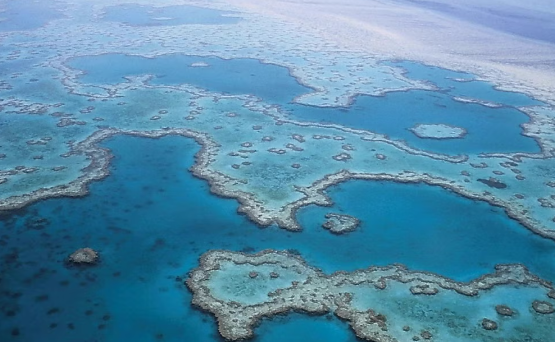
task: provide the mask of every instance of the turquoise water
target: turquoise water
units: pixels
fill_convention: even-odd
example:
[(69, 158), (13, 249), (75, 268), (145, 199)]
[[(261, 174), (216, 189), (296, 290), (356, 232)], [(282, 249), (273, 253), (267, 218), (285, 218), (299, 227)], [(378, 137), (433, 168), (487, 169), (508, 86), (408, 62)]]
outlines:
[[(441, 92), (454, 96), (468, 97), (500, 104), (508, 106), (524, 106), (543, 105), (542, 102), (521, 93), (502, 91), (496, 89), (493, 85), (483, 81), (474, 80), (474, 76), (471, 74), (450, 70), (409, 61), (398, 61), (396, 62), (383, 62), (383, 64), (392, 66), (399, 67), (405, 70), (405, 75), (410, 78), (425, 81), (433, 84), (439, 88)], [(461, 82), (454, 79), (466, 80), (466, 82)]]
[[(393, 262), (405, 262), (410, 268), (442, 273), (461, 280), (492, 270), (494, 264), (501, 262), (522, 262), (547, 279), (555, 280), (553, 268), (554, 242), (538, 238), (506, 217), (502, 212), (483, 203), (470, 201), (438, 188), (390, 183), (348, 182), (330, 191), (337, 207), (323, 209), (307, 208), (299, 214), (306, 231), (292, 233), (273, 227), (261, 229), (236, 212), (237, 202), (210, 195), (207, 182), (193, 177), (187, 170), (192, 165), (198, 146), (190, 139), (170, 137), (155, 140), (130, 137), (116, 137), (105, 143), (115, 154), (110, 177), (90, 185), (90, 195), (77, 199), (62, 198), (42, 201), (10, 215), (5, 214), (0, 222), (0, 259), (0, 341), (107, 341), (219, 341), (213, 317), (190, 307), (191, 296), (182, 283), (188, 271), (197, 266), (199, 256), (209, 249), (226, 249), (250, 252), (268, 248), (297, 250), (311, 264), (330, 272), (341, 269), (348, 270)], [(295, 328), (308, 333), (314, 327), (321, 341), (355, 341), (354, 335), (348, 336), (347, 327), (337, 320), (329, 326), (325, 318), (306, 317), (299, 321), (279, 318), (262, 324), (260, 342), (280, 341)], [(358, 215), (364, 222), (359, 231), (338, 237), (316, 226), (320, 213), (335, 210)], [(101, 264), (92, 268), (65, 268), (64, 260), (70, 252), (85, 246), (93, 247), (101, 252)], [(434, 254), (423, 254), (420, 243)]]
[[(555, 280), (555, 243), (532, 233), (515, 221), (508, 218), (503, 210), (483, 202), (470, 200), (442, 188), (420, 184), (406, 184), (357, 180), (340, 184), (329, 189), (329, 195), (334, 202), (332, 207), (309, 206), (300, 210), (298, 214), (299, 223), (308, 231), (320, 233), (325, 213), (334, 212), (351, 215), (361, 220), (361, 226), (357, 231), (338, 238), (333, 245), (335, 250), (353, 250), (374, 264), (385, 265), (397, 262), (408, 265), (413, 269), (433, 271), (460, 280), (471, 280), (492, 269), (496, 263), (523, 263), (536, 273), (547, 279)], [(338, 258), (334, 262), (335, 268), (353, 269), (354, 263)]]
[[(437, 92), (414, 90), (413, 91), (388, 93), (385, 97), (359, 96), (349, 108), (322, 108), (310, 106), (292, 105), (286, 106), (287, 110), (297, 118), (308, 121), (340, 124), (349, 127), (368, 130), (385, 134), (394, 140), (403, 140), (415, 148), (452, 155), (488, 152), (513, 152), (524, 151), (532, 153), (541, 152), (535, 139), (522, 136), (521, 124), (530, 121), (525, 114), (513, 108), (489, 108), (476, 104), (468, 104), (455, 101), (448, 95)], [(464, 128), (469, 133), (462, 139), (420, 139), (409, 130), (419, 123), (432, 124), (442, 123)]]
[(102, 20), (120, 22), (134, 26), (169, 26), (189, 24), (217, 25), (228, 24), (235, 24), (242, 19), (238, 17), (233, 17), (234, 12), (222, 11), (206, 8), (187, 5), (168, 6), (162, 7), (147, 6), (136, 4), (125, 4), (106, 8)]
[[(530, 120), (525, 114), (511, 107), (490, 108), (476, 104), (463, 103), (452, 100), (451, 96), (460, 96), (468, 93), (468, 89), (474, 89), (481, 95), (480, 99), (500, 102), (510, 105), (531, 105), (539, 102), (521, 94), (497, 91), (485, 82), (464, 83), (453, 81), (448, 77), (465, 77), (469, 75), (413, 63), (401, 63), (401, 67), (409, 69), (408, 76), (418, 79), (428, 77), (436, 81), (443, 90), (438, 92), (416, 90), (405, 92), (392, 92), (383, 97), (367, 96), (358, 96), (353, 104), (346, 108), (324, 108), (290, 103), (294, 98), (311, 91), (297, 82), (287, 68), (250, 59), (223, 59), (215, 57), (190, 56), (175, 54), (149, 58), (119, 54), (104, 54), (106, 55), (77, 57), (68, 62), (69, 66), (86, 72), (78, 79), (85, 83), (100, 84), (116, 84), (125, 81), (124, 76), (150, 74), (155, 76), (151, 83), (155, 85), (169, 85), (190, 84), (213, 91), (228, 94), (252, 94), (274, 104), (281, 105), (285, 111), (298, 120), (340, 124), (349, 127), (368, 130), (384, 134), (396, 140), (403, 140), (415, 148), (452, 155), (474, 153), (503, 152), (540, 152), (539, 146), (534, 139), (523, 136), (521, 125)], [(450, 124), (464, 128), (469, 132), (463, 139), (439, 140), (417, 138), (409, 129), (419, 123), (433, 124), (438, 123)], [(199, 62), (208, 63), (208, 67), (194, 67), (190, 65)]]
[(0, 75), (4, 76), (7, 75), (28, 70), (28, 68), (36, 62), (36, 60), (17, 60), (13, 61), (3, 61), (0, 65)]
[(9, 0), (0, 2), (0, 10), (4, 9), (4, 11), (0, 13), (0, 32), (13, 31), (20, 31), (37, 29), (52, 20), (62, 18), (63, 16), (54, 6), (52, 2), (44, 1), (27, 1)]
[[(308, 88), (302, 86), (291, 76), (287, 68), (271, 64), (266, 64), (254, 59), (224, 59), (216, 57), (191, 56), (178, 54), (166, 55), (153, 58), (149, 58), (119, 54), (106, 54), (97, 56), (85, 56), (72, 59), (68, 62), (69, 66), (87, 72), (78, 79), (84, 83), (101, 84), (117, 84), (125, 81), (122, 77), (133, 75), (151, 74), (156, 77), (150, 82), (155, 85), (171, 85), (190, 84), (219, 93), (238, 95), (251, 94), (274, 103), (286, 103), (293, 100), (295, 96), (310, 92)], [(195, 67), (190, 65), (199, 62), (207, 63), (209, 67)]]
[(280, 341), (297, 342), (320, 341), (347, 342), (363, 341), (356, 338), (354, 334), (346, 322), (342, 322), (338, 318), (331, 314), (323, 316), (309, 316), (293, 313), (286, 316), (276, 316), (269, 320), (265, 320), (263, 324), (255, 330), (255, 334), (259, 334), (251, 341), (256, 342), (267, 342)]

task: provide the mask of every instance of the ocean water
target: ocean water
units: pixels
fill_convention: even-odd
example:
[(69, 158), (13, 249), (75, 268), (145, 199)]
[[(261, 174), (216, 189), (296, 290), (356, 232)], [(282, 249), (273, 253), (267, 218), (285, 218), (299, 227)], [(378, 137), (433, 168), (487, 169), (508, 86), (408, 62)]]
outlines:
[[(250, 59), (223, 59), (216, 57), (191, 56), (174, 54), (149, 58), (119, 54), (106, 54), (95, 56), (84, 56), (71, 59), (68, 63), (70, 67), (85, 71), (78, 79), (83, 83), (101, 85), (125, 82), (124, 77), (148, 74), (155, 76), (150, 82), (154, 85), (174, 85), (189, 84), (224, 94), (251, 94), (271, 103), (280, 105), (285, 113), (295, 120), (340, 124), (349, 127), (381, 133), (395, 140), (402, 140), (414, 148), (451, 155), (475, 153), (514, 152), (538, 153), (540, 149), (536, 141), (523, 135), (522, 124), (529, 121), (529, 117), (512, 106), (536, 105), (540, 102), (522, 94), (499, 91), (482, 81), (458, 82), (451, 78), (468, 78), (469, 75), (415, 63), (404, 62), (392, 64), (407, 70), (407, 76), (416, 79), (431, 79), (440, 87), (440, 91), (426, 91), (418, 90), (388, 93), (384, 96), (358, 96), (352, 105), (346, 108), (309, 106), (291, 102), (296, 98), (313, 90), (298, 83), (287, 68)], [(414, 135), (409, 129), (420, 123), (431, 124), (444, 123), (464, 128), (469, 133), (462, 139), (421, 139)], [(477, 99), (505, 104), (503, 108), (491, 108), (476, 104), (463, 103), (452, 100), (453, 96), (478, 96)], [(191, 66), (200, 62), (208, 66)]]
[[(298, 220), (307, 231), (319, 232), (326, 213), (331, 212), (351, 215), (361, 220), (361, 225), (357, 231), (338, 237), (333, 247), (338, 250), (353, 250), (374, 264), (383, 265), (398, 263), (406, 264), (412, 269), (431, 271), (462, 281), (468, 281), (492, 270), (495, 264), (508, 263), (523, 263), (535, 273), (555, 282), (555, 243), (532, 233), (515, 221), (508, 218), (502, 209), (492, 206), (485, 202), (470, 200), (440, 187), (421, 184), (403, 184), (392, 182), (354, 180), (328, 188), (328, 194), (335, 203), (330, 207), (309, 206), (301, 209), (298, 214)], [(340, 269), (353, 269), (354, 263), (337, 257), (333, 264)]]
[(238, 17), (234, 17), (235, 12), (224, 11), (188, 5), (181, 5), (157, 7), (129, 3), (115, 6), (107, 7), (102, 19), (106, 21), (120, 22), (128, 25), (137, 26), (169, 26), (191, 24), (212, 25), (235, 24), (242, 19)]
[(3, 61), (0, 65), (0, 76), (4, 76), (18, 72), (23, 72), (27, 70), (34, 64), (37, 62), (37, 59), (30, 58), (24, 60), (20, 59), (8, 61)]
[[(408, 145), (418, 149), (453, 155), (495, 152), (511, 152), (524, 151), (532, 153), (541, 152), (535, 139), (523, 136), (521, 125), (530, 120), (525, 114), (513, 108), (489, 108), (476, 104), (463, 103), (455, 101), (448, 95), (438, 92), (413, 90), (406, 92), (392, 92), (382, 97), (358, 96), (349, 108), (321, 108), (312, 106), (292, 105), (285, 106), (294, 117), (306, 121), (340, 124), (349, 127), (367, 130), (384, 134), (392, 139), (405, 141)], [(442, 123), (464, 128), (468, 134), (461, 139), (422, 139), (413, 134), (409, 129), (420, 123), (429, 124)]]
[(317, 316), (308, 316), (296, 313), (292, 313), (285, 316), (277, 316), (271, 319), (264, 320), (260, 327), (255, 330), (256, 335), (252, 342), (265, 342), (282, 341), (295, 342), (318, 341), (349, 342), (357, 342), (364, 341), (357, 338), (349, 327), (347, 323), (341, 321), (333, 315)]
[(1, 2), (0, 9), (4, 9), (4, 11), (0, 12), (0, 32), (15, 31), (23, 31), (36, 29), (46, 24), (52, 20), (62, 18), (63, 16), (56, 8), (58, 4), (46, 1), (30, 1), (9, 0)]
[[(191, 56), (179, 54), (173, 54), (149, 58), (119, 54), (105, 54), (97, 56), (83, 56), (69, 60), (68, 65), (73, 68), (82, 70), (86, 73), (78, 78), (81, 82), (100, 85), (105, 84), (117, 84), (126, 81), (123, 77), (148, 74), (154, 75), (154, 79), (150, 81), (153, 85), (177, 85), (188, 84), (219, 93), (236, 95), (251, 94), (273, 103), (286, 103), (292, 101), (294, 97), (310, 91), (310, 89), (300, 85), (290, 74), (287, 68), (271, 64), (265, 64), (255, 59), (224, 59), (212, 56)], [(205, 63), (209, 66), (191, 66), (195, 63)]]
[(425, 81), (434, 85), (439, 88), (439, 91), (453, 96), (469, 97), (480, 100), (496, 103), (501, 105), (517, 107), (526, 106), (542, 105), (545, 104), (525, 94), (499, 90), (491, 84), (484, 81), (476, 80), (474, 75), (468, 73), (460, 72), (410, 61), (388, 61), (383, 64), (401, 68), (405, 71), (405, 75), (410, 78)]
[[(404, 262), (411, 268), (440, 273), (462, 280), (492, 270), (493, 264), (500, 262), (523, 262), (539, 274), (553, 280), (553, 267), (549, 265), (554, 243), (534, 236), (492, 207), (461, 198), (439, 188), (383, 183), (348, 182), (332, 190), (331, 195), (338, 205), (324, 209), (356, 214), (365, 221), (359, 231), (338, 237), (316, 226), (315, 218), (322, 212), (315, 208), (307, 208), (298, 215), (306, 230), (295, 234), (272, 226), (262, 229), (236, 213), (237, 202), (210, 194), (207, 182), (193, 177), (188, 171), (199, 148), (193, 140), (174, 136), (156, 139), (120, 136), (103, 143), (115, 153), (110, 177), (90, 185), (90, 195), (76, 199), (64, 198), (42, 201), (17, 212), (3, 215), (0, 224), (0, 259), (0, 341), (7, 341), (123, 341), (219, 341), (213, 317), (190, 307), (191, 295), (183, 283), (188, 271), (197, 266), (199, 256), (210, 248), (252, 252), (267, 248), (288, 249), (301, 254), (309, 263), (329, 272), (342, 269), (348, 270), (393, 262)], [(334, 319), (329, 325), (326, 317), (303, 317), (289, 316), (264, 322), (257, 331), (262, 332), (256, 341), (283, 341), (284, 336), (309, 336), (315, 329), (320, 341), (356, 341), (347, 326)], [(74, 250), (87, 245), (101, 252), (101, 264), (91, 268), (66, 267), (63, 260)], [(427, 203), (438, 211), (431, 215), (423, 211), (424, 205), (415, 206), (416, 202)], [(482, 219), (474, 221), (457, 213), (469, 213)], [(434, 254), (418, 253), (420, 243)], [(395, 219), (408, 223), (403, 233)], [(388, 214), (397, 217), (388, 223), (383, 217)], [(349, 211), (342, 208), (348, 201)], [(439, 241), (446, 247), (439, 250)]]

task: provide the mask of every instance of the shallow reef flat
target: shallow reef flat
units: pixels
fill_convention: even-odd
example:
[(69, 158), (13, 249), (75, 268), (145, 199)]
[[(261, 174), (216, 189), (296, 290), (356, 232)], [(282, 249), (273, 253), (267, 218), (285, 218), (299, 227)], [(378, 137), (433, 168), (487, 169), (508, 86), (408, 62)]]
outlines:
[(400, 265), (380, 268), (376, 267), (350, 272), (337, 272), (328, 276), (308, 265), (299, 257), (283, 252), (268, 250), (253, 254), (214, 250), (202, 255), (199, 267), (191, 272), (186, 284), (193, 292), (193, 304), (217, 316), (219, 333), (226, 339), (237, 340), (253, 337), (255, 328), (262, 319), (295, 311), (313, 315), (323, 315), (331, 312), (349, 324), (359, 338), (370, 341), (407, 341), (432, 340), (467, 341), (520, 340), (547, 341), (552, 334), (552, 326), (555, 322), (555, 291), (551, 284), (531, 274), (521, 265), (498, 265), (495, 272), (466, 283), (459, 283), (431, 273), (413, 272)]

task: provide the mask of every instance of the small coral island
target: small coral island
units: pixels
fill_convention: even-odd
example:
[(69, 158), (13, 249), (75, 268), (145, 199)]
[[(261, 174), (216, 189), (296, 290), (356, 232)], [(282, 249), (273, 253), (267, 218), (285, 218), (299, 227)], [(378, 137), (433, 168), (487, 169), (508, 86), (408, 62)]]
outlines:
[(308, 265), (299, 256), (275, 250), (266, 250), (256, 254), (215, 250), (205, 253), (200, 260), (200, 266), (191, 272), (186, 284), (193, 293), (192, 304), (212, 314), (217, 318), (219, 332), (226, 340), (241, 340), (253, 337), (255, 327), (265, 318), (294, 311), (317, 315), (332, 314), (348, 323), (360, 339), (377, 342), (412, 341), (424, 340), (437, 341), (457, 341), (462, 338), (477, 341), (506, 340), (522, 341), (526, 340), (543, 341), (551, 340), (555, 321), (555, 291), (552, 285), (532, 274), (522, 265), (497, 265), (495, 272), (469, 282), (459, 282), (434, 274), (410, 271), (403, 266), (373, 267), (352, 272), (338, 272), (328, 275)]
[(326, 221), (321, 226), (326, 229), (335, 234), (342, 234), (354, 231), (360, 224), (360, 220), (354, 217), (348, 215), (332, 213), (325, 214)]
[(414, 133), (418, 137), (424, 139), (452, 139), (463, 138), (468, 132), (463, 128), (449, 125), (445, 124), (418, 124), (413, 127), (409, 130)]
[(77, 250), (70, 255), (67, 260), (69, 264), (82, 265), (93, 265), (97, 263), (99, 258), (98, 252), (88, 247), (84, 247), (86, 248), (81, 248)]

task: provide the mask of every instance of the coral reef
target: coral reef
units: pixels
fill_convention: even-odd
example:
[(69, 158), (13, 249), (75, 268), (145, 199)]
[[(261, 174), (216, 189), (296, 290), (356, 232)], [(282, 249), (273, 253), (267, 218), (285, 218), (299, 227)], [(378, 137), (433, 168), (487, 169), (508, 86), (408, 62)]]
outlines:
[[(506, 307), (491, 307), (491, 300), (505, 299), (517, 306), (519, 293), (534, 292), (529, 304), (534, 310), (521, 310), (518, 317), (513, 316), (514, 324), (526, 326), (528, 320), (535, 319), (537, 326), (533, 332), (525, 331), (532, 337), (541, 338), (551, 333), (555, 318), (553, 307), (548, 295), (553, 289), (552, 285), (532, 274), (522, 265), (497, 265), (495, 272), (466, 283), (457, 282), (435, 274), (410, 271), (400, 265), (385, 267), (373, 267), (352, 272), (337, 272), (329, 276), (308, 265), (298, 256), (284, 252), (269, 250), (250, 255), (238, 252), (215, 250), (202, 255), (199, 267), (191, 272), (186, 284), (193, 293), (192, 304), (214, 315), (218, 322), (218, 329), (223, 338), (230, 340), (240, 340), (253, 337), (255, 328), (262, 319), (293, 311), (321, 315), (331, 312), (348, 323), (360, 339), (376, 342), (405, 341), (415, 337), (426, 339), (442, 336), (446, 341), (451, 336), (471, 336), (477, 341), (486, 341), (494, 337), (486, 334), (503, 328), (506, 320), (494, 321), (495, 316), (482, 318), (478, 323), (472, 319), (476, 308), (494, 314), (496, 310), (507, 317), (509, 313)], [(472, 309), (465, 309), (464, 301), (472, 299)], [(547, 320), (539, 320), (536, 315), (544, 315)], [(420, 317), (422, 309), (427, 317)], [(441, 318), (449, 311), (449, 318)], [(413, 336), (413, 330), (421, 333)], [(450, 319), (456, 319), (456, 326)]]
[(409, 130), (414, 133), (417, 137), (425, 139), (452, 139), (463, 138), (468, 132), (463, 128), (453, 126), (445, 124), (418, 124)]
[(360, 220), (356, 218), (349, 215), (333, 213), (329, 213), (325, 215), (326, 221), (321, 226), (326, 229), (335, 234), (342, 234), (350, 232), (356, 230), (360, 224)]
[(68, 262), (72, 264), (85, 265), (92, 265), (97, 263), (99, 258), (98, 252), (88, 247), (84, 247), (86, 248), (81, 248), (72, 253), (68, 258)]

